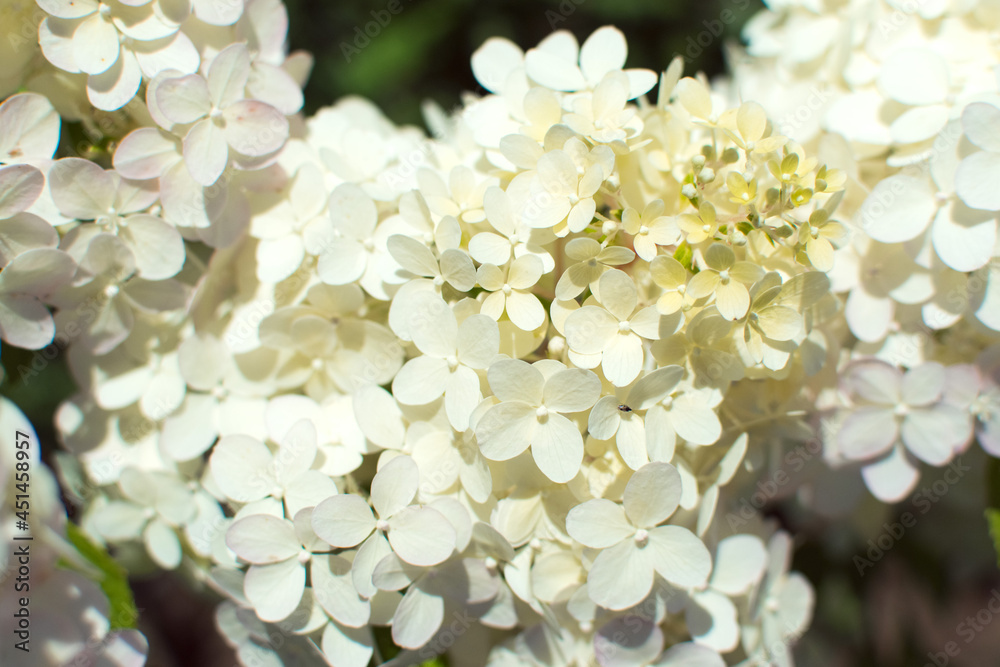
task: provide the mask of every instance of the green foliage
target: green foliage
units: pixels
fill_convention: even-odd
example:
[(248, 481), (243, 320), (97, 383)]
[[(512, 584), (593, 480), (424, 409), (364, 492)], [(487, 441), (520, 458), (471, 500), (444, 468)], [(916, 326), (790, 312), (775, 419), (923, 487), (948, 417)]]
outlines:
[(126, 569), (108, 554), (106, 550), (90, 540), (79, 526), (71, 522), (67, 522), (67, 538), (81, 556), (96, 567), (101, 573), (100, 587), (108, 598), (110, 605), (110, 622), (111, 630), (136, 627), (138, 613), (127, 577), (128, 573)]
[(998, 567), (1000, 567), (1000, 509), (991, 509), (985, 510), (985, 517), (987, 521), (989, 530), (993, 543), (998, 555)]

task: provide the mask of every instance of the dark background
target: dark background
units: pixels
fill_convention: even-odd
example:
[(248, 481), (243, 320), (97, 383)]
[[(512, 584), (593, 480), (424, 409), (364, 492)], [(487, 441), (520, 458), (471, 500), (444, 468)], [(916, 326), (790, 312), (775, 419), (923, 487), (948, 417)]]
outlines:
[[(365, 2), (354, 0), (288, 0), (290, 50), (306, 49), (315, 56), (315, 65), (305, 90), (307, 115), (347, 94), (371, 98), (395, 123), (422, 125), (420, 102), (430, 98), (447, 110), (459, 105), (463, 91), (482, 92), (472, 75), (468, 58), (489, 36), (506, 36), (527, 50), (555, 29), (569, 29), (581, 42), (596, 28), (613, 23), (625, 33), (629, 46), (628, 66), (663, 70), (676, 54), (687, 55), (686, 74), (703, 71), (711, 77), (724, 72), (723, 43), (739, 39), (739, 27), (763, 6), (758, 0), (675, 1), (671, 0), (485, 0), (397, 0), (403, 8), (366, 44), (358, 34), (377, 12), (385, 12), (389, 0)], [(976, 499), (962, 513), (944, 502), (893, 547), (865, 577), (859, 576), (850, 555), (866, 552), (866, 540), (879, 532), (862, 535), (848, 522), (826, 521), (804, 513), (790, 497), (764, 509), (798, 536), (794, 567), (804, 572), (816, 587), (819, 600), (812, 629), (796, 652), (801, 666), (922, 667), (955, 636), (956, 625), (982, 609), (1000, 583)], [(214, 595), (171, 573), (142, 572), (134, 568), (132, 581), (141, 615), (140, 626), (151, 642), (150, 667), (229, 667), (236, 660), (214, 630)], [(62, 357), (47, 361), (38, 382), (22, 383), (17, 366), (30, 366), (36, 354), (3, 346), (2, 356), (7, 375), (0, 390), (25, 410), (51, 453), (56, 441), (52, 425), (53, 410), (74, 390)], [(1000, 664), (1000, 616), (948, 663), (968, 667)], [(958, 526), (970, 539), (959, 545), (942, 533), (942, 525)], [(871, 502), (865, 507), (892, 522), (900, 512)], [(974, 472), (981, 488), (983, 468)]]

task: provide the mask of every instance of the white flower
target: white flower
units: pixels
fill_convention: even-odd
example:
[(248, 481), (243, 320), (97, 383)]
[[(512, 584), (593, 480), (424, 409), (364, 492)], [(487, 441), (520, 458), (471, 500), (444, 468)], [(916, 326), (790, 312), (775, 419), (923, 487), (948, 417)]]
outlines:
[(567, 257), (577, 261), (565, 270), (557, 283), (555, 293), (557, 300), (572, 300), (589, 287), (593, 290), (595, 284), (610, 267), (628, 264), (635, 259), (636, 253), (627, 248), (616, 246), (605, 246), (590, 238), (579, 237), (570, 240), (563, 249)]
[(185, 261), (185, 250), (182, 238), (175, 228), (156, 216), (140, 212), (146, 210), (155, 202), (157, 193), (145, 183), (123, 179), (113, 170), (103, 170), (92, 162), (77, 158), (66, 158), (57, 161), (49, 171), (49, 183), (53, 199), (62, 214), (72, 219), (93, 221), (94, 225), (82, 225), (75, 228), (67, 235), (65, 245), (85, 247), (91, 238), (102, 232), (117, 235), (131, 251), (135, 259), (136, 275), (149, 280), (161, 280), (172, 277), (180, 271)]
[[(306, 565), (310, 564), (310, 570), (318, 574), (324, 563), (313, 554), (328, 552), (330, 547), (313, 533), (310, 524), (311, 511), (307, 508), (294, 515), (295, 521), (264, 514), (256, 514), (239, 518), (231, 524), (226, 532), (226, 544), (243, 560), (251, 563), (244, 580), (244, 592), (260, 619), (267, 622), (276, 622), (287, 618), (298, 606), (304, 593), (306, 580)], [(314, 574), (313, 588), (318, 585)]]
[[(362, 544), (355, 560), (355, 569), (366, 553), (387, 555), (389, 546), (404, 562), (419, 566), (437, 565), (447, 559), (455, 549), (456, 538), (455, 529), (445, 516), (431, 507), (410, 506), (416, 496), (420, 482), (420, 472), (411, 457), (398, 456), (384, 465), (375, 476), (371, 489), (371, 501), (379, 518), (376, 519), (367, 503), (357, 495), (347, 494), (330, 497), (315, 507), (312, 518), (313, 529), (319, 537), (335, 547), (346, 548)], [(364, 559), (370, 569), (358, 571), (369, 578), (357, 590), (363, 595), (371, 588), (370, 575), (378, 560)]]
[(64, 252), (50, 248), (36, 248), (19, 254), (7, 263), (0, 274), (0, 334), (7, 343), (28, 349), (40, 349), (49, 344), (55, 335), (55, 325), (51, 314), (41, 301), (58, 289), (69, 283), (76, 270), (76, 265), (71, 256)]
[(671, 334), (673, 330), (661, 332), (663, 319), (655, 307), (638, 308), (638, 291), (631, 277), (620, 270), (610, 269), (599, 278), (595, 301), (601, 305), (587, 304), (570, 314), (565, 321), (566, 340), (572, 352), (586, 356), (572, 360), (579, 365), (586, 367), (601, 366), (606, 378), (617, 386), (625, 386), (636, 378), (643, 365), (643, 339), (658, 340), (662, 334)]
[(482, 560), (471, 558), (451, 559), (426, 570), (410, 566), (397, 555), (389, 555), (376, 567), (373, 577), (377, 586), (384, 590), (396, 590), (409, 586), (392, 617), (392, 638), (397, 645), (409, 649), (418, 649), (428, 644), (441, 627), (446, 617), (446, 612), (457, 613), (463, 608), (466, 614), (477, 605), (488, 601), (497, 596), (499, 589), (497, 577), (489, 572)]
[(141, 471), (135, 468), (128, 468), (121, 473), (118, 484), (126, 500), (112, 501), (100, 508), (94, 519), (97, 528), (105, 539), (117, 541), (134, 539), (142, 537), (149, 555), (157, 564), (166, 569), (176, 568), (181, 563), (182, 549), (176, 530), (195, 518), (196, 508), (193, 494), (185, 481), (174, 474)]
[[(455, 248), (439, 249), (440, 256), (436, 257), (433, 251), (418, 241), (402, 234), (394, 234), (387, 239), (387, 250), (403, 269), (417, 276), (430, 279), (437, 292), (446, 283), (460, 292), (467, 292), (476, 285), (476, 270), (471, 258), (463, 249)], [(454, 218), (447, 218), (449, 222), (454, 222)], [(442, 226), (448, 223), (442, 220)]]
[(486, 219), (499, 234), (491, 232), (481, 232), (474, 234), (468, 243), (469, 254), (477, 261), (483, 264), (505, 265), (514, 257), (530, 254), (537, 255), (542, 261), (546, 271), (551, 269), (554, 264), (552, 257), (543, 247), (553, 239), (552, 235), (544, 230), (533, 229), (527, 226), (520, 217), (515, 215), (513, 205), (508, 194), (497, 187), (491, 187), (484, 193), (483, 202)]
[(731, 598), (737, 598), (746, 594), (761, 581), (768, 563), (768, 553), (762, 540), (755, 535), (737, 534), (721, 540), (717, 546), (712, 575), (705, 590), (690, 592), (690, 600), (685, 610), (686, 621), (694, 641), (726, 654), (739, 646), (740, 632), (737, 609)]
[(713, 243), (704, 251), (703, 255), (706, 266), (688, 281), (686, 293), (694, 299), (700, 299), (714, 295), (714, 303), (723, 317), (730, 320), (739, 320), (745, 316), (750, 306), (750, 296), (748, 288), (763, 277), (764, 271), (761, 267), (751, 262), (743, 261), (737, 262), (732, 249), (722, 243)]
[(183, 152), (186, 166), (194, 180), (205, 187), (217, 181), (230, 162), (230, 149), (236, 154), (232, 157), (263, 158), (277, 151), (287, 139), (289, 130), (288, 122), (282, 113), (268, 104), (244, 97), (250, 70), (250, 61), (246, 47), (241, 44), (233, 44), (220, 52), (213, 60), (205, 78), (197, 74), (166, 78), (155, 88), (155, 103), (159, 112), (167, 122), (163, 128), (173, 131), (184, 128)]
[(538, 298), (531, 292), (544, 272), (542, 262), (536, 255), (524, 255), (511, 261), (506, 271), (493, 264), (484, 264), (479, 267), (477, 278), (478, 282), (488, 293), (482, 303), (481, 313), (498, 321), (505, 311), (511, 322), (523, 331), (533, 331), (545, 322), (545, 310)]
[[(928, 464), (939, 466), (947, 463), (972, 435), (971, 415), (943, 400), (946, 387), (945, 367), (935, 362), (928, 362), (905, 373), (883, 362), (873, 360), (856, 363), (847, 370), (844, 379), (844, 387), (854, 398), (856, 406), (846, 416), (837, 435), (837, 447), (848, 459), (866, 461), (888, 454), (900, 440), (908, 451)], [(884, 465), (865, 477), (873, 493), (887, 501), (898, 500), (911, 490), (918, 478), (915, 465), (908, 463), (902, 451), (896, 451)], [(889, 475), (890, 463), (895, 474)]]
[(705, 585), (712, 567), (711, 556), (703, 543), (690, 531), (679, 526), (662, 525), (677, 509), (681, 493), (681, 479), (676, 469), (667, 463), (650, 463), (637, 470), (625, 487), (622, 505), (603, 499), (590, 500), (572, 509), (567, 518), (567, 530), (575, 540), (588, 547), (601, 550), (594, 560), (588, 575), (588, 589), (591, 599), (600, 606), (614, 610), (626, 609), (642, 601), (652, 590), (656, 573), (681, 589)]
[(654, 199), (645, 206), (641, 214), (635, 208), (626, 208), (622, 214), (622, 227), (626, 233), (633, 236), (633, 246), (637, 255), (647, 261), (652, 261), (657, 255), (658, 251), (657, 246), (668, 246), (676, 244), (680, 241), (681, 233), (674, 218), (664, 215), (665, 207), (663, 200), (659, 199)]
[(299, 167), (287, 186), (287, 190), (280, 193), (276, 203), (272, 193), (262, 204), (270, 206), (252, 217), (249, 233), (260, 240), (256, 249), (257, 267), (257, 277), (263, 282), (278, 283), (298, 270), (307, 252), (312, 255), (318, 254), (321, 248), (312, 237), (316, 236), (316, 228), (326, 220), (322, 215), (326, 202), (323, 174), (315, 164), (305, 163)]
[(284, 437), (274, 454), (262, 441), (243, 435), (231, 435), (221, 438), (213, 449), (209, 462), (213, 477), (219, 488), (228, 498), (241, 503), (249, 503), (269, 497), (284, 502), (287, 516), (294, 517), (300, 510), (317, 505), (321, 501), (338, 493), (336, 485), (332, 478), (311, 468), (317, 453), (316, 429), (310, 421), (303, 419), (296, 423)]
[(750, 657), (745, 667), (763, 662), (786, 667), (791, 667), (789, 647), (807, 628), (813, 612), (815, 594), (807, 579), (798, 572), (789, 572), (792, 543), (788, 533), (776, 532), (768, 543), (768, 564), (763, 583), (752, 595), (749, 624), (744, 625), (742, 635), (743, 648)]
[[(605, 26), (591, 34), (581, 48), (572, 34), (566, 31), (558, 31), (543, 40), (536, 48), (529, 50), (525, 56), (525, 69), (530, 78), (551, 89), (572, 92), (596, 87), (608, 72), (623, 70), (627, 55), (627, 46), (624, 36), (616, 27)], [(624, 70), (629, 83), (626, 99), (632, 99), (645, 93), (657, 83), (655, 72), (643, 69)], [(497, 83), (502, 83), (496, 78), (486, 77)]]
[(49, 301), (60, 308), (56, 318), (60, 328), (73, 324), (86, 329), (76, 337), (78, 342), (96, 354), (105, 354), (116, 347), (127, 338), (134, 326), (136, 313), (155, 313), (178, 309), (183, 306), (187, 295), (182, 285), (174, 280), (149, 281), (136, 276), (136, 260), (131, 251), (119, 237), (105, 233), (95, 235), (81, 248), (83, 255), (79, 262), (79, 272), (75, 283), (63, 287), (50, 295)]
[(60, 118), (47, 98), (33, 93), (22, 93), (7, 98), (0, 106), (0, 164), (11, 164), (32, 163), (51, 159), (59, 143), (60, 127)]
[[(637, 470), (648, 462), (647, 439), (655, 437), (651, 434), (647, 436), (644, 419), (647, 410), (655, 405), (673, 390), (683, 375), (683, 369), (678, 366), (667, 366), (648, 373), (625, 389), (619, 389), (615, 396), (603, 396), (591, 409), (588, 422), (588, 431), (591, 436), (604, 440), (614, 437), (618, 450), (626, 464), (633, 470)], [(656, 453), (664, 448), (657, 448)]]
[(520, 216), (529, 227), (542, 229), (553, 228), (556, 235), (563, 236), (570, 232), (577, 233), (583, 231), (593, 220), (597, 205), (594, 198), (601, 185), (610, 174), (614, 163), (614, 153), (607, 146), (599, 146), (589, 149), (580, 139), (573, 137), (566, 142), (561, 150), (552, 150), (541, 156), (536, 166), (537, 174), (530, 184), (527, 198)]
[(373, 235), (378, 219), (378, 212), (374, 202), (356, 185), (345, 183), (334, 189), (329, 198), (328, 207), (333, 229), (332, 239), (320, 255), (317, 272), (321, 280), (331, 285), (343, 285), (359, 280), (369, 271), (374, 252)]
[(88, 75), (87, 90), (89, 99), (97, 108), (110, 111), (126, 105), (137, 92), (143, 79), (151, 79), (163, 71), (170, 70), (188, 73), (197, 70), (200, 60), (198, 52), (189, 37), (174, 23), (155, 10), (160, 3), (138, 2), (105, 4), (96, 0), (43, 0), (38, 5), (51, 15), (42, 21), (39, 30), (39, 40), (44, 55), (54, 66), (71, 73), (81, 72)]
[(393, 381), (393, 394), (403, 405), (425, 405), (445, 395), (445, 406), (449, 420), (455, 430), (462, 432), (468, 427), (469, 417), (482, 398), (477, 370), (485, 370), (498, 353), (500, 341), (499, 328), (491, 318), (480, 314), (470, 315), (459, 325), (455, 315), (444, 301), (428, 303), (425, 311), (415, 314), (416, 319), (411, 328), (414, 343), (423, 355), (413, 358), (402, 367)]
[(511, 359), (492, 363), (487, 374), (491, 390), (500, 402), (484, 414), (474, 429), (484, 456), (492, 460), (504, 461), (519, 455), (530, 446), (532, 455), (539, 469), (553, 482), (566, 483), (578, 473), (583, 456), (583, 443), (578, 427), (561, 413), (580, 412), (589, 409), (600, 396), (600, 382), (594, 373), (581, 369), (567, 369), (558, 364), (548, 373), (521, 360)]

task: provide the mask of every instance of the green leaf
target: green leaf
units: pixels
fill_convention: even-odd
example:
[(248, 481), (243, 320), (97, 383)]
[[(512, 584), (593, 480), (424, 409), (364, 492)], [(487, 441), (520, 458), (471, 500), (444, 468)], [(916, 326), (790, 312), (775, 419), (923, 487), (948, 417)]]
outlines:
[(128, 571), (108, 554), (106, 550), (89, 539), (80, 527), (71, 522), (67, 522), (67, 538), (81, 556), (98, 568), (103, 576), (99, 582), (101, 588), (108, 598), (110, 605), (110, 624), (111, 630), (136, 627), (138, 613), (128, 581)]
[(985, 515), (988, 525), (990, 534), (996, 551), (998, 555), (998, 567), (1000, 567), (1000, 510), (996, 509), (986, 509)]
[(697, 273), (697, 269), (693, 265), (693, 251), (685, 241), (677, 249), (674, 254), (674, 258), (688, 270)]

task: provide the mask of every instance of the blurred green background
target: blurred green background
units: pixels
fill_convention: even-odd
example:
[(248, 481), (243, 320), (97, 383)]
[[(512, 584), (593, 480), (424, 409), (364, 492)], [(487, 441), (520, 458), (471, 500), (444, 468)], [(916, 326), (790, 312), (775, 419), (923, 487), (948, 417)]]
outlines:
[[(759, 0), (714, 0), (681, 2), (674, 0), (394, 0), (402, 6), (368, 43), (354, 41), (375, 14), (384, 17), (391, 0), (318, 2), (314, 0), (286, 0), (290, 19), (289, 46), (313, 53), (316, 62), (305, 91), (307, 115), (347, 94), (369, 97), (396, 123), (423, 126), (420, 104), (430, 98), (448, 110), (459, 104), (463, 92), (483, 93), (471, 73), (469, 57), (490, 36), (505, 36), (527, 50), (555, 29), (571, 30), (581, 42), (596, 28), (613, 23), (625, 33), (629, 46), (628, 66), (663, 70), (677, 53), (686, 57), (685, 74), (703, 71), (711, 77), (725, 72), (724, 41), (738, 39), (741, 26), (763, 6)], [(798, 536), (795, 566), (809, 577), (820, 596), (813, 628), (797, 652), (800, 666), (922, 667), (945, 642), (955, 638), (955, 626), (968, 614), (975, 614), (1000, 584), (976, 499), (962, 513), (942, 504), (878, 564), (877, 576), (859, 577), (850, 555), (865, 552), (867, 538), (852, 522), (825, 521), (801, 512), (794, 498), (774, 503), (765, 510)], [(132, 577), (138, 607), (144, 610), (139, 626), (151, 640), (150, 667), (191, 667), (235, 664), (231, 652), (214, 633), (211, 595), (193, 591), (170, 574)], [(7, 374), (0, 391), (22, 407), (36, 426), (49, 460), (56, 441), (52, 423), (55, 407), (75, 390), (62, 354), (52, 360), (4, 345), (1, 356)], [(1000, 645), (1000, 618), (949, 664), (972, 667), (999, 664)], [(865, 508), (879, 515), (868, 524), (894, 520), (900, 509), (868, 504)], [(971, 540), (960, 545), (939, 535), (945, 527), (959, 526)], [(23, 383), (19, 368), (30, 368), (41, 365), (40, 374)]]
[(676, 53), (690, 57), (685, 73), (702, 70), (711, 75), (723, 72), (722, 40), (737, 39), (741, 25), (763, 6), (761, 0), (709, 0), (705, 1), (637, 0), (396, 0), (402, 8), (358, 54), (353, 49), (360, 30), (391, 3), (387, 0), (324, 3), (306, 0), (286, 0), (290, 17), (290, 46), (312, 51), (317, 62), (305, 91), (307, 112), (311, 112), (345, 95), (358, 94), (373, 100), (394, 122), (421, 124), (420, 102), (431, 98), (449, 110), (459, 103), (462, 91), (483, 92), (472, 75), (469, 60), (472, 53), (490, 36), (508, 37), (527, 51), (555, 29), (567, 29), (581, 41), (602, 25), (614, 24), (626, 34), (629, 47), (628, 67), (639, 66), (662, 71)]

